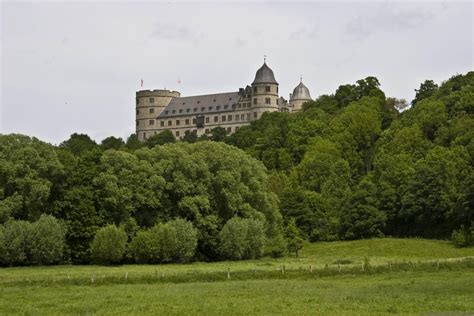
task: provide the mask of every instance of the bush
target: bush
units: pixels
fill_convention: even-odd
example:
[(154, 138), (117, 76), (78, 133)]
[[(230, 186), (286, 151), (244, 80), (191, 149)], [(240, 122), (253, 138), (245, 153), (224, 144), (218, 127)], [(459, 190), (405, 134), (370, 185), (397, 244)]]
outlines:
[(12, 266), (29, 264), (31, 255), (31, 239), (32, 223), (25, 221), (9, 221), (4, 225), (3, 232), (3, 252), (1, 256), (4, 264)]
[(262, 222), (254, 219), (245, 219), (234, 217), (227, 222), (222, 229), (220, 235), (220, 244), (219, 248), (223, 258), (234, 260), (257, 258), (262, 256), (265, 243), (264, 226)]
[(154, 234), (153, 235), (149, 229), (145, 231), (139, 231), (131, 241), (129, 250), (134, 260), (138, 263), (155, 263), (159, 262), (159, 241)]
[(31, 229), (31, 234), (30, 238), (31, 242), (31, 263), (40, 265), (56, 263), (61, 260), (65, 246), (65, 239), (66, 229), (55, 217), (48, 215), (42, 215), (39, 220), (32, 224)]
[(472, 234), (469, 230), (464, 228), (464, 226), (461, 226), (461, 228), (452, 232), (451, 239), (452, 243), (457, 247), (466, 247), (472, 244), (473, 242)]
[(197, 238), (198, 232), (193, 226), (191, 222), (185, 220), (180, 218), (178, 218), (168, 223), (175, 230), (175, 234), (176, 240), (175, 242), (174, 261), (179, 262), (189, 262), (194, 256), (196, 250), (197, 244)]
[(127, 235), (123, 229), (119, 228), (114, 225), (108, 225), (98, 230), (91, 245), (91, 254), (94, 261), (101, 264), (114, 264), (119, 263), (122, 259), (126, 249), (127, 239)]

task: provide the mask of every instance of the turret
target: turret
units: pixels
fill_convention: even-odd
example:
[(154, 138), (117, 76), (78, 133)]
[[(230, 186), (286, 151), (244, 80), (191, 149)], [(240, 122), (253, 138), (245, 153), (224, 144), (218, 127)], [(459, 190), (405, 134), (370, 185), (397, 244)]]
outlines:
[(164, 90), (142, 90), (136, 92), (136, 132), (138, 139), (143, 140), (154, 134), (158, 128), (156, 118), (170, 102), (174, 98), (180, 97), (180, 93), (176, 91)]
[(290, 107), (290, 111), (293, 112), (299, 111), (301, 110), (304, 103), (312, 100), (310, 94), (309, 89), (302, 83), (302, 79), (300, 79), (300, 83), (294, 89), (292, 94), (290, 94), (290, 102), (289, 100)]
[(252, 111), (255, 113), (252, 115), (252, 119), (256, 119), (260, 117), (263, 112), (270, 111), (278, 111), (278, 87), (279, 85), (275, 78), (273, 71), (268, 67), (264, 60), (264, 64), (258, 69), (256, 73), (255, 78), (252, 84)]

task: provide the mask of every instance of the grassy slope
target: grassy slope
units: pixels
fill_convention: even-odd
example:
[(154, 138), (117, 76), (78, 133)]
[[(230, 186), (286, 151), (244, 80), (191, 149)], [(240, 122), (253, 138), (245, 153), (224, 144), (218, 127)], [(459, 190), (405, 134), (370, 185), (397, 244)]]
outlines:
[[(432, 272), (428, 271), (396, 272), (373, 275), (347, 275), (293, 279), (274, 279), (214, 282), (190, 282), (178, 284), (167, 283), (137, 284), (96, 284), (91, 285), (51, 284), (56, 280), (111, 276), (123, 276), (127, 271), (131, 278), (138, 276), (152, 276), (156, 273), (176, 274), (223, 272), (229, 268), (233, 271), (257, 270), (272, 271), (284, 265), (289, 269), (307, 268), (310, 264), (319, 269), (340, 259), (349, 259), (357, 265), (363, 262), (364, 257), (369, 257), (373, 265), (383, 265), (390, 261), (423, 261), (474, 256), (474, 248), (459, 249), (452, 247), (448, 242), (417, 239), (373, 239), (349, 242), (318, 243), (307, 246), (303, 251), (300, 258), (264, 259), (256, 261), (209, 263), (197, 263), (185, 265), (128, 265), (117, 267), (77, 266), (12, 268), (0, 269), (0, 314), (21, 313), (106, 313), (173, 312), (182, 314), (214, 312), (219, 313), (297, 313), (313, 314), (318, 311), (323, 314), (358, 313), (371, 313), (376, 314), (393, 312), (412, 313), (424, 311), (474, 311), (474, 304), (471, 299), (474, 295), (474, 273), (472, 269)], [(48, 285), (27, 285), (26, 279), (47, 281)]]

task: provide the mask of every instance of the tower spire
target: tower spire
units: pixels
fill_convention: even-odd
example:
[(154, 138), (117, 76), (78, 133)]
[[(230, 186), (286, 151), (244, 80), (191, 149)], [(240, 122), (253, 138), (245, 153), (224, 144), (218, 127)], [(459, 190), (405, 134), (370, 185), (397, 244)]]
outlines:
[(266, 63), (266, 59), (267, 55), (264, 55), (264, 63)]
[(300, 75), (300, 83), (302, 83), (302, 75)]

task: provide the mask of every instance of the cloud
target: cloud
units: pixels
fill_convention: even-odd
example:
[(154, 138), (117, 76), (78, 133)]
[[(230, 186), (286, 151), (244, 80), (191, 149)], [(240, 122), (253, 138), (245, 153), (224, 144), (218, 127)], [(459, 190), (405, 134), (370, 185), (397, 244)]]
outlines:
[(173, 41), (197, 41), (202, 35), (202, 34), (194, 32), (189, 28), (185, 26), (180, 26), (173, 24), (169, 24), (157, 23), (154, 30), (150, 35), (150, 37), (159, 39), (163, 39)]

